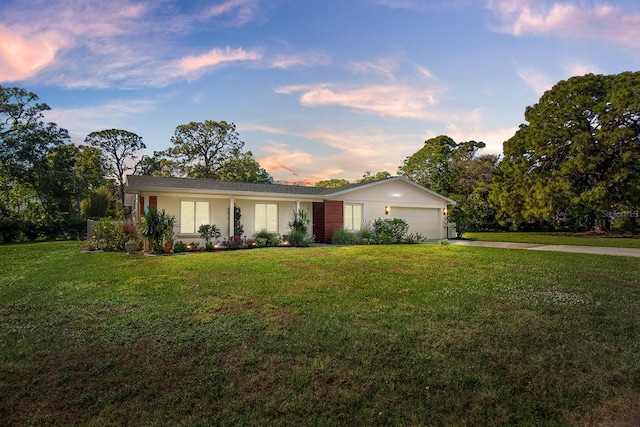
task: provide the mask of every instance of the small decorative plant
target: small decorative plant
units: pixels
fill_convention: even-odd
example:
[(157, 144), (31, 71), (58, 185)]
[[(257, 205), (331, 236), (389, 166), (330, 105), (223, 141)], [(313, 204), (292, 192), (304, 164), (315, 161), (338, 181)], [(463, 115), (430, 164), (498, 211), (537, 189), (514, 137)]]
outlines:
[(246, 249), (248, 246), (248, 241), (246, 237), (238, 236), (234, 236), (224, 240), (221, 244), (222, 246), (228, 249)]
[(186, 252), (187, 246), (184, 242), (180, 241), (178, 241), (174, 243), (173, 247), (174, 253)]
[(217, 243), (221, 237), (221, 233), (219, 228), (214, 224), (203, 224), (198, 228), (198, 232), (201, 238), (205, 241), (205, 247), (209, 250), (213, 248), (212, 242)]

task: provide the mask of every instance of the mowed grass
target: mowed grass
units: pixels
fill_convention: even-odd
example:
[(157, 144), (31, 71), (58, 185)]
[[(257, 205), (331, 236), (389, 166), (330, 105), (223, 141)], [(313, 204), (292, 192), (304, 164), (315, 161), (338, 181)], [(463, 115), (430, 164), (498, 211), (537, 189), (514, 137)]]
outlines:
[(624, 235), (610, 236), (604, 235), (600, 236), (589, 233), (572, 233), (550, 232), (468, 232), (462, 236), (467, 239), (481, 241), (524, 243), (551, 245), (566, 245), (589, 246), (615, 247), (626, 248), (640, 248), (640, 235)]
[(424, 245), (285, 248), (149, 257), (119, 253), (81, 254), (77, 242), (0, 245), (0, 425), (265, 425), (364, 426), (389, 425), (599, 425), (633, 423), (640, 413), (640, 262), (632, 258), (456, 246)]

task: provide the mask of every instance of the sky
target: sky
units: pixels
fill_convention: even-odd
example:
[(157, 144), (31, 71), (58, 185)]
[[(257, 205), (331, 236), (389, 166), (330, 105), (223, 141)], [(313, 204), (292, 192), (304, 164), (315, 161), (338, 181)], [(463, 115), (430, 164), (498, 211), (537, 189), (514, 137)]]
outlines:
[(169, 148), (177, 125), (208, 120), (234, 122), (244, 146), (277, 181), (308, 184), (332, 178), (354, 181), (366, 174), (387, 171), (394, 175), (403, 161), (422, 147), (426, 139), (445, 134), (457, 141), (483, 141), (487, 147), (480, 153), (501, 154), (503, 142), (511, 137), (524, 120), (524, 111), (558, 81), (589, 73), (608, 74), (640, 70), (640, 2), (633, 0), (187, 0), (1, 0), (0, 5), (0, 86), (19, 86), (35, 93), (52, 108), (44, 118), (69, 131), (74, 144), (82, 145), (87, 133), (107, 129), (123, 129), (141, 135), (149, 153)]

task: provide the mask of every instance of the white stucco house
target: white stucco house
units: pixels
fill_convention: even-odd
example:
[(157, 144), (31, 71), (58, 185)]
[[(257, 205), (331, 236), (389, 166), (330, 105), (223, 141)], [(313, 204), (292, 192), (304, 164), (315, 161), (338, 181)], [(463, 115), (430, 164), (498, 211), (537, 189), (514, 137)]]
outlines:
[(263, 229), (273, 233), (285, 234), (289, 231), (287, 225), (295, 209), (307, 210), (312, 221), (312, 231), (318, 243), (330, 243), (334, 232), (339, 229), (358, 230), (362, 224), (380, 218), (401, 218), (407, 221), (410, 233), (419, 233), (429, 239), (442, 239), (452, 235), (447, 226), (447, 209), (454, 201), (417, 184), (403, 177), (398, 176), (378, 181), (330, 189), (306, 186), (237, 182), (202, 179), (129, 175), (125, 185), (126, 204), (133, 208), (134, 217), (139, 217), (148, 206), (166, 210), (177, 218), (177, 239), (190, 240), (199, 240), (198, 227), (202, 224), (216, 224), (224, 236), (229, 236), (233, 226), (233, 205), (240, 208), (244, 234), (250, 236)]

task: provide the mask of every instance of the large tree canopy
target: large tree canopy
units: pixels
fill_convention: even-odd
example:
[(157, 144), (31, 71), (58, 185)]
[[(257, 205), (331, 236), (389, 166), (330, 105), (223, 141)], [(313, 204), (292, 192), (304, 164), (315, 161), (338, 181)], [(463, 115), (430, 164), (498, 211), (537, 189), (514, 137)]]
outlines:
[(251, 151), (247, 151), (241, 155), (232, 157), (225, 161), (219, 170), (213, 175), (217, 179), (228, 181), (259, 182), (266, 183), (273, 183), (274, 181), (272, 176), (263, 168), (259, 164), (255, 159)]
[(465, 230), (493, 228), (495, 213), (488, 203), (487, 198), (498, 160), (498, 156), (490, 155), (478, 156), (478, 151), (486, 146), (483, 142), (472, 141), (456, 143), (453, 139), (447, 136), (442, 135), (426, 141), (421, 149), (407, 158), (397, 172), (430, 189), (457, 201), (450, 213), (450, 220), (455, 223), (458, 234), (462, 234)]
[(69, 138), (68, 131), (58, 128), (56, 124), (43, 122), (43, 112), (51, 110), (47, 104), (38, 102), (39, 98), (36, 94), (17, 87), (8, 88), (0, 86), (0, 172), (11, 175), (14, 179), (31, 179), (30, 173), (41, 166), (50, 150), (65, 143)]
[(124, 187), (125, 173), (129, 171), (136, 173), (140, 165), (137, 154), (138, 151), (146, 148), (141, 137), (134, 133), (125, 130), (115, 129), (110, 129), (90, 133), (85, 139), (85, 143), (103, 150), (104, 156), (108, 159), (112, 172), (115, 176), (119, 186), (121, 200), (124, 205)]
[(217, 173), (227, 161), (235, 157), (240, 157), (244, 143), (240, 140), (234, 124), (223, 121), (218, 122), (210, 120), (202, 122), (191, 122), (177, 127), (171, 141), (175, 145), (162, 153), (173, 159), (183, 176), (198, 178), (217, 178)]
[(478, 150), (486, 146), (483, 142), (472, 141), (457, 143), (450, 137), (442, 135), (425, 141), (423, 147), (415, 153), (404, 160), (403, 165), (399, 167), (398, 174), (405, 176), (418, 183), (448, 197), (460, 192), (460, 178), (461, 172), (471, 160), (476, 157)]
[(606, 226), (606, 219), (610, 211), (636, 211), (640, 205), (640, 73), (625, 72), (617, 75), (586, 75), (559, 82), (542, 96), (537, 104), (526, 109), (525, 121), (513, 137), (504, 143), (504, 156), (491, 198), (504, 214), (503, 221), (511, 221), (512, 228), (518, 227), (527, 222), (540, 221), (557, 226), (566, 225), (573, 228), (577, 226), (602, 228)]

